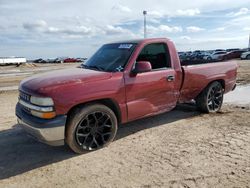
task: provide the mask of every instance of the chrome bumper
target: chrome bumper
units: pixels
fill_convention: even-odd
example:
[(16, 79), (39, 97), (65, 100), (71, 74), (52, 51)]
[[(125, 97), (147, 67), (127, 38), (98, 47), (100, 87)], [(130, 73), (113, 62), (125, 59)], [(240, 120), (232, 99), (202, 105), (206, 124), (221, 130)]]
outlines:
[(17, 120), (20, 126), (29, 134), (34, 138), (41, 142), (45, 143), (49, 145), (56, 146), (64, 145), (65, 133), (66, 116), (62, 115), (63, 116), (58, 116), (52, 119), (43, 119), (35, 117), (30, 114), (26, 113), (18, 103), (16, 107), (16, 112)]
[(65, 128), (61, 126), (62, 127), (46, 128), (41, 129), (33, 127), (24, 122), (20, 119), (19, 118), (17, 119), (19, 126), (20, 126), (30, 135), (34, 138), (43, 143), (53, 146), (59, 146), (64, 145), (64, 134)]

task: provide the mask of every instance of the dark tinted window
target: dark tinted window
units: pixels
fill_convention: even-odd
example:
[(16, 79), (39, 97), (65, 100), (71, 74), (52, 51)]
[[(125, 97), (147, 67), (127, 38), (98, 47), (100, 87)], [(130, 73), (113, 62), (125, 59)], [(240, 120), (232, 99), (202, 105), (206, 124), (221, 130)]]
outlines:
[(151, 63), (152, 69), (156, 69), (167, 68), (171, 67), (170, 64), (170, 57), (166, 45), (162, 43), (157, 43), (153, 44), (150, 44), (145, 46), (139, 55), (137, 59), (137, 61), (148, 61)]
[(218, 55), (222, 54), (226, 54), (226, 52), (218, 52), (214, 54), (217, 55), (218, 53)]
[(135, 47), (135, 44), (120, 43), (116, 43), (114, 44), (107, 44), (101, 47), (87, 62), (82, 65), (86, 67), (87, 68), (94, 68), (100, 70), (114, 72), (118, 71), (122, 71), (124, 68)]

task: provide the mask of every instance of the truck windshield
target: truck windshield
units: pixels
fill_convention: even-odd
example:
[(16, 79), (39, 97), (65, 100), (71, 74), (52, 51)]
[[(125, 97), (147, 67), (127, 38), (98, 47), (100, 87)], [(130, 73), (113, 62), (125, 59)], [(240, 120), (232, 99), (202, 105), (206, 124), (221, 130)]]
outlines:
[(122, 72), (127, 63), (132, 53), (135, 48), (136, 44), (126, 43), (115, 43), (113, 44), (107, 44), (102, 46), (86, 63), (82, 64), (82, 67), (85, 68), (93, 69), (101, 71), (114, 72)]

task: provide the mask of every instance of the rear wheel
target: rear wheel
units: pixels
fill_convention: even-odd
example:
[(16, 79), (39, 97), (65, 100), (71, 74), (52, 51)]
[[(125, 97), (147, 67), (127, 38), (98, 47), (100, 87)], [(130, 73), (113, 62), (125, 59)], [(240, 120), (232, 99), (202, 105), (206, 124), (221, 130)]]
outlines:
[(250, 60), (250, 55), (248, 55), (247, 54), (246, 59)]
[(84, 153), (88, 151), (96, 150), (106, 146), (111, 142), (112, 142), (115, 137), (117, 130), (118, 125), (116, 116), (113, 111), (106, 106), (101, 104), (96, 104), (92, 105), (88, 105), (83, 107), (84, 108), (77, 109), (73, 112), (73, 116), (69, 119), (66, 130), (66, 141), (70, 148), (75, 152), (80, 154)]
[(213, 112), (218, 112), (221, 108), (223, 102), (223, 98), (224, 90), (220, 82), (216, 81), (212, 83), (202, 91), (202, 93), (198, 96), (196, 100), (196, 104), (198, 108), (200, 111), (208, 113)]

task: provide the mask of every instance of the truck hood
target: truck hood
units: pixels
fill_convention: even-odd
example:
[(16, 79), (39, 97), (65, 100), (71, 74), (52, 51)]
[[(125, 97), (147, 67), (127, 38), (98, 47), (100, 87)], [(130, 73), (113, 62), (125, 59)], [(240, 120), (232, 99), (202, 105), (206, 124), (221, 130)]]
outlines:
[(38, 74), (34, 76), (32, 76), (23, 80), (20, 85), (20, 90), (25, 91), (32, 94), (33, 93), (38, 93), (36, 92), (42, 93), (45, 91), (62, 86), (63, 85), (67, 85), (84, 84), (88, 82), (94, 82), (99, 80), (108, 79), (112, 77), (112, 73), (92, 70), (80, 68), (70, 68), (72, 69), (68, 69), (53, 71), (46, 73)]

